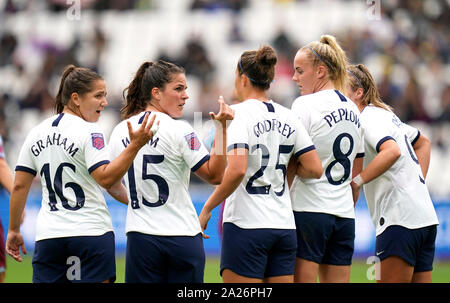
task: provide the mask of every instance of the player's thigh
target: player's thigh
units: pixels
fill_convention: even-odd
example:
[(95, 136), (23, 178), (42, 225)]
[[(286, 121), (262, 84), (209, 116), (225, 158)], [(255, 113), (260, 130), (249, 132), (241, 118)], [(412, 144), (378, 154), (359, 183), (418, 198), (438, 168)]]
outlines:
[(297, 249), (296, 256), (299, 258), (321, 264), (326, 251), (328, 240), (331, 236), (335, 222), (334, 216), (329, 214), (309, 212), (294, 212), (294, 216), (296, 225), (297, 239)]
[(76, 262), (80, 262), (80, 276), (72, 275), (72, 282), (81, 283), (98, 283), (106, 281), (114, 282), (116, 278), (115, 249), (115, 244), (114, 233), (111, 231), (99, 236), (86, 236), (72, 237), (68, 238), (67, 252), (71, 259), (67, 262), (69, 267), (72, 264), (76, 265)]
[(67, 275), (68, 266), (67, 265), (68, 257), (66, 251), (66, 238), (57, 238), (53, 239), (47, 239), (36, 241), (34, 251), (32, 262), (33, 273), (32, 278), (33, 283), (64, 283), (68, 282)]
[(319, 281), (322, 283), (348, 283), (350, 280), (351, 265), (338, 265), (323, 264), (319, 265)]
[(413, 273), (412, 281), (410, 282), (415, 283), (432, 283), (432, 271), (428, 271), (424, 272), (417, 272)]
[(202, 235), (200, 233), (195, 236), (181, 236), (167, 237), (167, 251), (169, 260), (168, 261), (169, 268), (168, 269), (168, 283), (203, 283), (204, 278), (205, 258), (205, 254)]
[[(437, 225), (432, 225), (417, 230), (416, 232), (419, 238), (420, 242), (420, 246), (417, 253), (416, 258), (416, 263), (414, 267), (414, 275), (417, 281), (431, 281), (431, 272), (433, 268), (433, 264), (435, 252), (435, 244), (437, 232)], [(414, 282), (414, 276), (413, 279)]]
[(128, 232), (127, 235), (126, 258), (125, 271), (125, 283), (167, 283), (167, 259), (164, 246), (160, 240), (161, 236), (150, 235), (137, 232)]
[(381, 261), (380, 266), (380, 280), (377, 280), (377, 282), (382, 283), (411, 283), (413, 275), (414, 267), (408, 263), (402, 258), (397, 256), (391, 256)]
[(300, 258), (299, 259), (297, 256), (295, 265), (294, 282), (297, 283), (316, 283), (318, 275), (319, 265), (318, 263)]
[(296, 258), (297, 238), (295, 229), (275, 229), (271, 230), (266, 230), (270, 237), (274, 239), (274, 242), (269, 251), (268, 256), (265, 274), (264, 276), (267, 281), (286, 281), (286, 277), (290, 277), (289, 281), (293, 282)]
[(258, 279), (263, 279), (266, 269), (268, 257), (268, 252), (272, 244), (273, 240), (268, 238), (265, 229), (243, 229), (232, 223), (226, 222), (223, 226), (223, 233), (220, 268), (220, 273), (223, 277), (223, 273), (226, 269), (240, 276)]

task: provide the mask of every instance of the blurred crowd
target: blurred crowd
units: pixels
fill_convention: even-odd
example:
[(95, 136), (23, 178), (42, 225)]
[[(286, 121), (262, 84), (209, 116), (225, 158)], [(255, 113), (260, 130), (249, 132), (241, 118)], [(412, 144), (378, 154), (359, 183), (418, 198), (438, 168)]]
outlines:
[[(380, 21), (375, 29), (369, 26), (331, 33), (337, 36), (352, 63), (365, 63), (375, 75), (383, 100), (392, 106), (399, 117), (405, 121), (419, 121), (431, 125), (437, 125), (450, 122), (450, 3), (445, 0), (384, 0), (380, 6)], [(3, 28), (2, 20), (24, 11), (45, 10), (56, 13), (65, 11), (76, 1), (56, 0), (39, 1), (23, 0), (0, 0), (0, 133), (8, 142), (8, 117), (11, 112), (20, 112), (27, 109), (33, 109), (43, 112), (51, 111), (53, 104), (53, 88), (66, 64), (83, 65), (102, 73), (100, 61), (101, 56), (108, 50), (108, 36), (98, 27), (94, 28), (88, 44), (85, 37), (76, 37), (69, 47), (65, 48), (39, 39), (32, 41), (22, 41), (11, 32)], [(160, 51), (157, 58), (146, 58), (151, 61), (160, 58), (176, 62), (185, 68), (188, 76), (197, 79), (200, 84), (200, 91), (197, 95), (200, 109), (205, 114), (212, 110), (211, 99), (216, 99), (220, 89), (216, 83), (219, 70), (208, 49), (200, 38), (192, 36), (175, 56)], [(292, 61), (298, 46), (285, 30), (281, 29), (276, 35), (260, 43), (270, 43), (278, 52), (277, 79), (289, 81), (293, 74)], [(101, 13), (106, 10), (126, 11), (135, 10), (157, 10), (159, 1), (153, 0), (79, 0), (82, 9)], [(250, 9), (254, 1), (240, 0), (191, 0), (186, 10), (199, 11), (230, 10), (233, 16), (239, 16), (243, 10)], [(21, 45), (26, 44), (41, 55), (40, 66), (31, 75), (24, 66), (26, 56), (20, 55)], [(231, 43), (246, 43), (236, 18), (232, 17), (228, 38)], [(283, 94), (282, 89), (273, 89), (274, 100), (287, 104), (291, 103), (292, 94)], [(110, 104), (120, 107), (121, 96), (111, 96)], [(89, 45), (89, 59), (81, 60), (80, 52), (85, 52), (86, 45)], [(293, 0), (271, 0), (280, 4), (294, 2)]]

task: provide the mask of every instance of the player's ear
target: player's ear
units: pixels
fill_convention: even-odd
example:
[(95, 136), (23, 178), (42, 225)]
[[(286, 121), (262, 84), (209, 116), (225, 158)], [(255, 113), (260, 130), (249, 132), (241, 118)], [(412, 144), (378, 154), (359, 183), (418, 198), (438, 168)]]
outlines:
[(247, 86), (249, 81), (248, 77), (244, 74), (242, 74), (241, 76), (240, 74), (240, 79), (242, 87), (246, 87)]
[(316, 68), (316, 72), (318, 79), (322, 79), (326, 76), (327, 68), (323, 65), (318, 65), (317, 70)]
[(153, 87), (151, 92), (152, 96), (152, 99), (154, 99), (158, 101), (161, 99), (161, 92), (159, 88), (157, 87)]
[(356, 91), (356, 96), (359, 98), (357, 99), (362, 99), (364, 95), (364, 91), (363, 88), (359, 87)]
[(80, 99), (80, 95), (79, 97), (78, 93), (74, 92), (71, 95), (71, 100), (73, 104), (77, 107), (81, 106), (80, 105), (81, 100)]

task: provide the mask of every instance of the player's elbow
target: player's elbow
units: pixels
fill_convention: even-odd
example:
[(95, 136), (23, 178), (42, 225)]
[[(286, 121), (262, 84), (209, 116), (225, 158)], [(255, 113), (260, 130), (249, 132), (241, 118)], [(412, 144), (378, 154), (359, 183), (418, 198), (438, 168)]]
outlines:
[(222, 173), (217, 173), (213, 175), (212, 175), (209, 180), (208, 180), (210, 184), (214, 185), (218, 185), (222, 182), (224, 174)]
[(321, 178), (321, 177), (323, 173), (323, 169), (320, 165), (319, 167), (315, 167), (312, 171), (312, 178), (317, 179)]

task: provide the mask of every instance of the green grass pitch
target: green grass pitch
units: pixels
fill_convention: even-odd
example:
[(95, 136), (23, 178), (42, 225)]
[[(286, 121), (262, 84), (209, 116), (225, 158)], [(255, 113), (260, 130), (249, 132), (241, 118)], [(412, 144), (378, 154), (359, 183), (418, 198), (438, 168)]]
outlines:
[[(32, 275), (31, 256), (24, 257), (22, 263), (17, 262), (8, 256), (7, 259), (7, 270), (5, 280), (6, 283), (30, 283), (32, 280)], [(367, 277), (367, 271), (370, 275), (370, 269), (371, 265), (365, 263), (365, 260), (354, 260), (351, 270), (351, 283), (375, 283), (375, 280), (369, 280)], [(211, 256), (207, 258), (205, 269), (205, 277), (204, 281), (207, 283), (221, 283), (222, 281), (219, 272), (219, 259)], [(442, 262), (438, 260), (434, 262), (433, 279), (433, 283), (450, 283), (450, 262)], [(125, 263), (125, 258), (122, 256), (116, 256), (116, 270), (117, 276), (116, 283), (124, 283)]]

